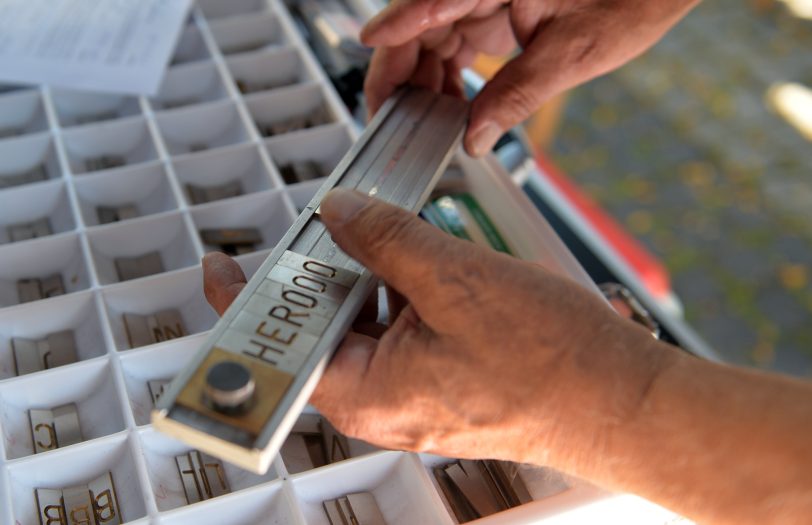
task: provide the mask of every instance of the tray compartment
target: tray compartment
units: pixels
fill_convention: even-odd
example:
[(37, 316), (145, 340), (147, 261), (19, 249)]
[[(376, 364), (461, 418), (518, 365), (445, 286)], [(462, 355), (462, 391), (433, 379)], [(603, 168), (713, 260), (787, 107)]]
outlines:
[(14, 459), (35, 454), (28, 412), (31, 409), (50, 409), (69, 403), (75, 403), (83, 442), (125, 430), (125, 422), (112, 371), (107, 358), (78, 364), (74, 366), (57, 368), (0, 385), (0, 419), (3, 429), (3, 438), (7, 458)]
[(50, 179), (61, 178), (62, 172), (51, 136), (45, 132), (33, 135), (7, 139), (0, 141), (0, 189), (36, 183)]
[[(253, 228), (259, 231), (262, 241), (253, 247), (255, 251), (270, 249), (274, 247), (285, 233), (292, 223), (292, 218), (284, 205), (282, 192), (264, 192), (256, 194), (235, 198), (196, 207), (192, 212), (192, 218), (198, 231), (205, 229), (222, 229)], [(204, 244), (204, 248), (208, 251), (221, 251), (220, 247)]]
[[(275, 137), (266, 141), (266, 148), (274, 163), (286, 181), (295, 185), (304, 184), (317, 184), (312, 181), (299, 181), (289, 176), (288, 166), (297, 163), (313, 163), (322, 176), (312, 180), (323, 182), (323, 178), (329, 175), (351, 146), (353, 142), (345, 126), (341, 124), (334, 124), (307, 130), (291, 135)], [(305, 194), (309, 190), (302, 190)], [(292, 189), (297, 186), (288, 186)]]
[(191, 198), (189, 184), (198, 188), (215, 188), (238, 183), (242, 195), (267, 190), (274, 186), (271, 176), (255, 145), (240, 145), (212, 151), (188, 156), (173, 162), (175, 172), (179, 183), (183, 190), (183, 196), (188, 205), (195, 205)]
[(245, 54), (264, 50), (285, 43), (284, 36), (278, 19), (273, 15), (267, 12), (260, 12), (250, 15), (236, 16), (210, 22), (209, 26), (214, 39), (223, 55)]
[(65, 89), (52, 89), (51, 96), (59, 123), (63, 127), (69, 127), (125, 118), (142, 114), (139, 100), (135, 97)]
[(191, 523), (198, 525), (241, 525), (245, 524), (260, 525), (297, 525), (301, 523), (297, 518), (282, 482), (272, 482), (263, 486), (242, 491), (171, 512), (162, 517), (161, 523), (167, 525), (184, 525)]
[(163, 166), (157, 163), (140, 166), (104, 173), (90, 174), (76, 179), (74, 184), (78, 198), (80, 211), (85, 225), (89, 227), (100, 225), (100, 207), (113, 207), (134, 206), (138, 217), (166, 212), (177, 209), (177, 203), (170, 183)]
[(287, 46), (240, 56), (229, 57), (226, 62), (238, 89), (243, 95), (247, 95), (302, 83), (314, 80), (312, 75), (305, 69), (304, 64), (296, 48)]
[(266, 3), (264, 0), (231, 0), (227, 3), (220, 0), (200, 0), (198, 4), (207, 18), (214, 19), (227, 17), (249, 13), (259, 12), (265, 9)]
[(426, 481), (419, 463), (413, 455), (396, 452), (384, 452), (342, 462), (323, 469), (311, 471), (292, 477), (294, 489), (307, 523), (311, 525), (330, 525), (321, 503), (353, 492), (371, 492), (388, 525), (411, 525), (415, 523), (448, 524), (452, 523)]
[(36, 91), (19, 91), (0, 95), (0, 140), (4, 139), (44, 131), (48, 130), (48, 124), (40, 94)]
[(159, 252), (164, 272), (170, 271), (198, 264), (198, 256), (181, 214), (170, 214), (111, 224), (88, 233), (88, 237), (93, 255), (98, 279), (103, 284), (111, 284), (120, 282), (120, 276), (116, 267), (116, 260), (143, 256), (155, 252)]
[(78, 361), (93, 359), (106, 354), (104, 336), (95, 297), (91, 291), (78, 293), (45, 301), (40, 301), (21, 306), (0, 311), (0, 373), (0, 383), (4, 380), (15, 376), (14, 360), (11, 339), (16, 338), (39, 340), (50, 334), (66, 330), (73, 331)]
[(89, 274), (78, 235), (67, 234), (26, 241), (26, 248), (21, 251), (15, 243), (0, 246), (0, 260), (4, 261), (0, 269), (0, 307), (22, 304), (17, 287), (17, 282), (23, 279), (44, 279), (56, 275), (60, 275), (65, 294), (88, 288), (90, 284)]
[(137, 117), (129, 119), (85, 126), (67, 131), (63, 137), (72, 173), (81, 174), (134, 165), (154, 160), (158, 157), (146, 122), (143, 118)]
[[(164, 511), (188, 505), (186, 499), (182, 482), (175, 460), (176, 456), (187, 453), (191, 450), (189, 446), (157, 432), (148, 427), (139, 432), (140, 439), (143, 449), (150, 481), (159, 510)], [(241, 490), (274, 480), (279, 477), (273, 467), (265, 475), (258, 475), (241, 469), (222, 460), (223, 471), (232, 494)], [(223, 495), (208, 501), (224, 500), (230, 495)], [(200, 501), (193, 506), (205, 504)]]
[(144, 350), (137, 350), (123, 354), (121, 360), (125, 385), (136, 425), (148, 425), (153, 404), (148, 385), (148, 381), (159, 380), (171, 380), (186, 364), (201, 347), (205, 338), (204, 334), (197, 335), (154, 345)]
[(14, 520), (21, 525), (39, 525), (38, 512), (35, 496), (35, 488), (45, 488), (62, 489), (88, 483), (103, 474), (111, 472), (123, 521), (133, 520), (146, 516), (146, 507), (130, 445), (126, 433), (119, 433), (99, 440), (28, 457), (8, 465)]
[(172, 155), (176, 156), (247, 142), (249, 138), (242, 120), (233, 103), (225, 101), (195, 106), (161, 114), (156, 117), (162, 135), (168, 151)]
[(290, 133), (295, 133), (329, 124), (336, 121), (336, 117), (328, 107), (320, 85), (315, 83), (308, 83), (307, 85), (277, 89), (266, 93), (253, 95), (246, 100), (246, 105), (260, 135), (266, 138), (277, 137)]
[(122, 315), (126, 313), (141, 315), (148, 315), (168, 309), (175, 309), (179, 311), (188, 336), (209, 330), (217, 320), (216, 314), (206, 301), (202, 289), (202, 269), (197, 267), (167, 274), (141, 279), (136, 282), (125, 283), (105, 289), (102, 294), (105, 302), (116, 348), (120, 351), (130, 350)]
[(152, 108), (156, 110), (167, 110), (219, 100), (229, 96), (216, 65), (212, 62), (201, 62), (180, 66), (172, 67), (165, 76), (157, 96), (149, 100)]
[(24, 239), (13, 240), (10, 228), (16, 225), (23, 225), (46, 219), (50, 232), (44, 237), (74, 230), (76, 226), (64, 182), (55, 180), (40, 184), (16, 187), (0, 192), (0, 244), (16, 242), (24, 242)]

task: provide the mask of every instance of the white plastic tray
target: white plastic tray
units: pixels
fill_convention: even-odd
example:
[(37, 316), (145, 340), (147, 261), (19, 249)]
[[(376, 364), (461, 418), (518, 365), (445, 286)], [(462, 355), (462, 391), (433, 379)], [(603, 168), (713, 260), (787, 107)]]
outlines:
[[(354, 491), (372, 492), (389, 525), (455, 523), (429, 469), (451, 459), (374, 449), (362, 443), (352, 442), (349, 460), (292, 475), (279, 456), (266, 476), (258, 476), (224, 465), (232, 494), (187, 506), (173, 458), (189, 447), (155, 432), (149, 424), (150, 398), (147, 381), (172, 378), (199, 346), (217, 318), (203, 297), (200, 258), (207, 250), (198, 233), (201, 228), (255, 227), (264, 239), (255, 252), (236, 258), (250, 277), (320, 185), (319, 180), (286, 186), (278, 169), (291, 161), (312, 160), (328, 175), (358, 135), (345, 108), (305, 44), (284, 5), (277, 0), (203, 0), (184, 29), (160, 93), (149, 99), (41, 88), (0, 89), (0, 128), (18, 128), (22, 135), (0, 139), (0, 177), (18, 174), (42, 164), (48, 180), (0, 190), (0, 395), (0, 525), (37, 525), (34, 488), (66, 488), (112, 472), (124, 521), (145, 524), (327, 524), (320, 502)], [(448, 183), (474, 193), (518, 255), (585, 282), (586, 277), (527, 200), (496, 167), (458, 157), (466, 177)], [(622, 500), (580, 483), (563, 493), (546, 498), (542, 476), (528, 477), (540, 501), (480, 520), (480, 524), (571, 523), (589, 509), (608, 523)], [(37, 338), (65, 329), (74, 330), (79, 362), (18, 377), (14, 374), (11, 337)], [(84, 442), (34, 455), (26, 410), (46, 407), (76, 403)], [(169, 308), (179, 310), (189, 336), (130, 350), (122, 313), (146, 315)], [(55, 274), (61, 274), (67, 295), (19, 305), (16, 280)], [(329, 123), (264, 139), (255, 124), (271, 122), (311, 111), (320, 105), (327, 110)], [(159, 252), (166, 272), (120, 283), (114, 259)], [(186, 185), (215, 186), (239, 180), (244, 195), (196, 205), (190, 201)], [(5, 226), (48, 217), (53, 235), (10, 244)], [(135, 204), (138, 217), (100, 226), (97, 207)], [(86, 161), (103, 156), (120, 157), (125, 165), (91, 172)], [(635, 504), (663, 522), (670, 515), (655, 507)]]

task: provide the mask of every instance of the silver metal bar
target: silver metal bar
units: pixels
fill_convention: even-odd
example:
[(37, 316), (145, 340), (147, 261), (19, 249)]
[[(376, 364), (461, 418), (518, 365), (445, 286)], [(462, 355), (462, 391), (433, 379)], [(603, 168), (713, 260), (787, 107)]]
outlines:
[[(198, 354), (164, 391), (151, 415), (155, 427), (203, 451), (252, 471), (264, 473), (286, 438), (332, 355), (377, 281), (373, 274), (342, 252), (331, 239), (317, 212), (322, 199), (329, 190), (336, 187), (355, 189), (415, 212), (422, 206), (460, 142), (467, 117), (467, 104), (458, 99), (416, 88), (406, 88), (387, 101), (351, 150), (347, 153), (248, 284), (217, 323)], [(233, 374), (223, 381), (223, 370)], [(227, 407), (220, 403), (222, 399), (230, 400)], [(256, 388), (245, 388), (250, 382)]]

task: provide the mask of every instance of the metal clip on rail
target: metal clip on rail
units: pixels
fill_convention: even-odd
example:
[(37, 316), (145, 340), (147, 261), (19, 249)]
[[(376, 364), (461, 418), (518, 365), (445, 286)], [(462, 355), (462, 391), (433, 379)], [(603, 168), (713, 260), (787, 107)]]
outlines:
[(338, 249), (320, 219), (318, 209), (322, 198), (333, 187), (351, 188), (415, 212), (421, 208), (460, 142), (467, 116), (467, 104), (459, 99), (409, 87), (388, 100), (352, 149), (348, 152), (293, 225), (213, 329), (204, 346), (165, 391), (151, 417), (156, 428), (201, 450), (255, 472), (266, 472), (320, 378), (332, 354), (376, 283), (372, 273)]

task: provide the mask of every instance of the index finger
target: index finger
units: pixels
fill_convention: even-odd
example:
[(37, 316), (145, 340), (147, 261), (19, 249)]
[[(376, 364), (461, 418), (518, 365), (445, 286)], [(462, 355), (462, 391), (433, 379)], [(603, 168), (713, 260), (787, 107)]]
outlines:
[[(480, 0), (394, 0), (365, 26), (361, 34), (361, 39), (364, 44), (372, 47), (379, 46), (397, 46), (414, 39), (427, 30), (452, 23), (475, 10), (480, 5)], [(493, 0), (483, 0), (487, 3), (493, 3)]]
[(367, 100), (369, 116), (374, 115), (388, 97), (392, 95), (397, 88), (407, 82), (412, 76), (418, 67), (420, 51), (420, 43), (415, 40), (402, 45), (394, 47), (381, 47), (374, 51), (364, 85), (364, 90)]

